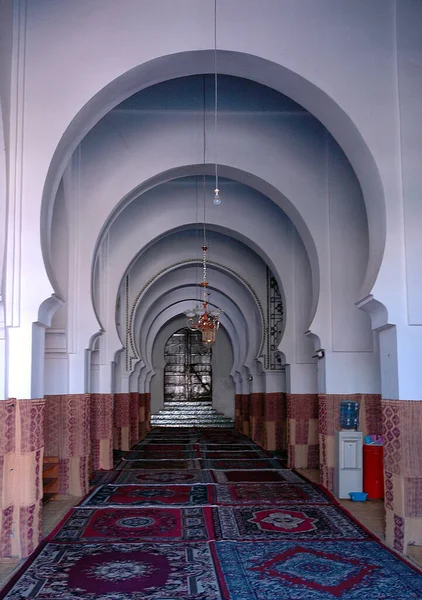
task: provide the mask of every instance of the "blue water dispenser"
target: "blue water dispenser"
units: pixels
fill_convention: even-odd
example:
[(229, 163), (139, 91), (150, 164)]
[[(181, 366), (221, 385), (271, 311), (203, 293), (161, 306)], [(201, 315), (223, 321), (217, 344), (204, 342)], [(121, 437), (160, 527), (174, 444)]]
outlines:
[(357, 431), (359, 428), (359, 403), (352, 401), (340, 401), (340, 428), (343, 430), (353, 430)]

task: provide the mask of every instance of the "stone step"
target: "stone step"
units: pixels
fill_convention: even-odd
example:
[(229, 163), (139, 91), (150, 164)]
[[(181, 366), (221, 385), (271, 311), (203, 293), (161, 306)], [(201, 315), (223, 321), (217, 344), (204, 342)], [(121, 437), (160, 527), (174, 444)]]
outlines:
[(170, 427), (211, 427), (232, 428), (234, 424), (233, 420), (218, 412), (212, 407), (212, 403), (207, 401), (183, 402), (172, 401), (174, 402), (165, 402), (163, 409), (156, 414), (151, 416), (151, 425), (159, 427), (167, 426)]

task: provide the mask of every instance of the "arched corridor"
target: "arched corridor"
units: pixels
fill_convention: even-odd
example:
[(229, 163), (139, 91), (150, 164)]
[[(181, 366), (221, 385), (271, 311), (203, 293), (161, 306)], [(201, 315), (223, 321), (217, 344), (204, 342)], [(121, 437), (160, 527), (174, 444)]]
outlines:
[[(386, 541), (400, 553), (422, 544), (422, 514), (418, 506), (422, 480), (422, 384), (418, 376), (422, 346), (421, 223), (419, 167), (422, 151), (421, 6), (410, 0), (281, 1), (203, 0), (158, 1), (110, 0), (6, 0), (0, 3), (0, 135), (2, 151), (0, 165), (0, 420), (3, 430), (0, 452), (1, 501), (0, 556), (28, 556), (39, 544), (42, 519), (43, 463), (57, 464), (54, 493), (84, 496), (93, 472), (113, 468), (113, 451), (126, 452), (143, 439), (177, 395), (186, 402), (208, 402), (207, 411), (269, 451), (285, 452), (290, 468), (319, 469), (323, 486), (333, 493), (340, 401), (359, 402), (361, 434), (384, 437)], [(220, 320), (208, 372), (192, 359), (182, 378), (169, 368), (167, 340), (188, 326), (188, 315), (204, 301)], [(207, 244), (206, 286), (203, 261), (203, 244)], [(216, 187), (222, 203), (213, 203)]]

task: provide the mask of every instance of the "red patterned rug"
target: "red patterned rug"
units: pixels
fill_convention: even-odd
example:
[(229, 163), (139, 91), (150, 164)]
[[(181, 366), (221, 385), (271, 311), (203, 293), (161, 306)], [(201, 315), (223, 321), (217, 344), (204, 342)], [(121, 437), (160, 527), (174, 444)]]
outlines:
[(208, 483), (214, 482), (210, 471), (202, 470), (177, 471), (153, 470), (128, 470), (126, 471), (119, 471), (114, 483), (119, 484), (154, 484), (158, 485), (165, 484), (185, 484)]
[(186, 506), (194, 506), (211, 504), (214, 500), (211, 491), (214, 486), (206, 485), (109, 485), (103, 485), (84, 500), (81, 506), (165, 506), (173, 505)]
[(261, 451), (263, 450), (254, 444), (240, 444), (237, 440), (232, 444), (225, 444), (221, 443), (213, 444), (206, 443), (200, 445), (201, 450), (206, 452), (213, 451), (226, 451), (224, 452), (230, 451), (243, 452), (249, 450)]
[(48, 540), (56, 542), (74, 542), (135, 541), (157, 541), (161, 540), (182, 541), (196, 541), (213, 539), (212, 527), (210, 517), (210, 508), (190, 508), (151, 507), (147, 508), (106, 508), (102, 509), (88, 508), (75, 508), (58, 529), (49, 536)]
[(202, 460), (201, 462), (202, 468), (216, 470), (226, 470), (230, 469), (234, 470), (259, 469), (283, 469), (286, 465), (276, 459), (269, 459), (255, 458), (249, 459), (245, 458), (241, 459), (234, 459), (208, 460)]
[[(115, 453), (123, 458), (117, 471), (94, 473), (91, 482), (102, 486), (93, 490), (80, 506), (72, 510), (61, 524), (30, 558), (0, 595), (1, 600), (209, 600), (356, 600), (367, 598), (383, 600), (422, 599), (422, 575), (376, 542), (320, 487), (311, 484), (289, 469), (273, 468), (279, 461), (243, 436), (229, 431), (193, 431), (155, 431), (129, 453)], [(200, 469), (201, 461), (188, 457), (190, 452), (203, 457), (202, 466), (214, 466), (213, 470)], [(243, 468), (233, 468), (235, 462)]]
[(247, 450), (239, 451), (222, 450), (218, 451), (202, 451), (201, 456), (204, 459), (216, 460), (223, 459), (249, 459), (268, 458), (272, 458), (272, 455), (263, 450), (253, 450), (245, 449)]
[(288, 469), (282, 470), (254, 470), (237, 470), (213, 471), (213, 475), (217, 483), (255, 482), (293, 482), (304, 483), (304, 480), (299, 476)]
[(146, 598), (153, 600), (221, 600), (220, 588), (218, 582), (219, 574), (214, 563), (209, 544), (204, 542), (176, 543), (105, 543), (65, 544), (49, 543), (44, 546), (18, 581), (8, 586), (7, 600), (140, 600)]
[(137, 470), (142, 469), (167, 470), (191, 470), (200, 468), (200, 463), (196, 460), (174, 460), (164, 459), (160, 460), (146, 459), (144, 460), (130, 460), (122, 461), (118, 467), (118, 470)]
[(340, 507), (329, 505), (288, 505), (267, 507), (257, 506), (232, 507), (226, 506), (212, 509), (215, 534), (217, 539), (250, 541), (255, 540), (288, 539), (303, 540), (317, 540), (330, 539), (357, 540), (368, 539), (368, 534), (358, 524), (348, 517)]
[(281, 485), (276, 483), (239, 483), (235, 485), (219, 485), (211, 486), (213, 503), (229, 505), (267, 503), (275, 504), (282, 503), (295, 503), (332, 504), (335, 500), (320, 488), (311, 484), (305, 483), (285, 483)]
[(148, 451), (142, 450), (136, 450), (134, 451), (126, 452), (122, 459), (126, 461), (143, 460), (180, 460), (185, 460), (194, 459), (198, 456), (193, 450), (187, 451), (169, 451), (167, 452), (163, 451), (157, 452), (149, 450)]
[(137, 444), (133, 447), (132, 451), (141, 451), (146, 453), (150, 453), (154, 455), (159, 453), (182, 452), (192, 450), (192, 444), (170, 444), (172, 443), (162, 445), (160, 444), (150, 444), (141, 442), (143, 443)]

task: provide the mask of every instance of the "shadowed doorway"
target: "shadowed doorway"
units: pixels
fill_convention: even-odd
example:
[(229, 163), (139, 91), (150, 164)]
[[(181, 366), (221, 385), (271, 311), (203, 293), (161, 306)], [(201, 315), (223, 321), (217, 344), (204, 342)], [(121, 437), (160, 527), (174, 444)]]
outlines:
[(201, 333), (184, 328), (179, 330), (170, 337), (165, 345), (164, 356), (166, 364), (164, 371), (164, 402), (196, 402), (201, 401), (212, 402), (212, 349), (203, 345), (201, 339)]

